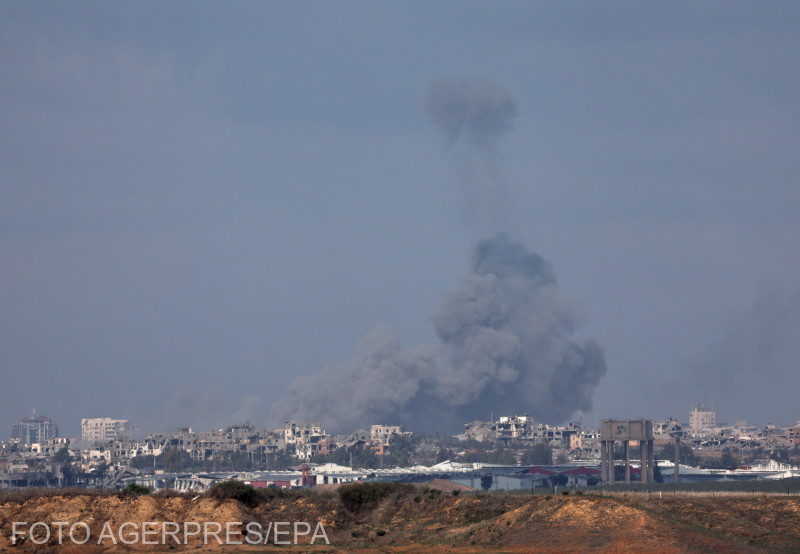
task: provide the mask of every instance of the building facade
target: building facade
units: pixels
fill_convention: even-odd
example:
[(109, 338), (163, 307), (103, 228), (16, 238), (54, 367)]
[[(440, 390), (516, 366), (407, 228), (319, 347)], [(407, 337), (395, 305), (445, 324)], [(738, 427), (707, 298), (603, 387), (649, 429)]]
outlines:
[(18, 439), (22, 443), (28, 445), (39, 443), (58, 437), (58, 425), (49, 418), (41, 416), (36, 416), (34, 412), (31, 416), (19, 420), (13, 425), (11, 439)]
[(124, 438), (129, 425), (128, 420), (122, 419), (100, 418), (85, 418), (81, 420), (82, 436), (83, 440), (88, 441), (108, 442)]
[(690, 413), (689, 429), (693, 432), (708, 432), (717, 427), (717, 419), (716, 412), (712, 410), (707, 410), (701, 403), (700, 405), (693, 407)]

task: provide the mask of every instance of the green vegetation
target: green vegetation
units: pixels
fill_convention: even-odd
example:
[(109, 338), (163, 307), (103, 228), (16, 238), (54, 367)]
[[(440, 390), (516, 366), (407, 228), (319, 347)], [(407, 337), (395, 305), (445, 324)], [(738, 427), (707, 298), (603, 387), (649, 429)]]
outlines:
[(377, 455), (369, 446), (360, 444), (349, 447), (341, 447), (327, 455), (320, 455), (312, 458), (312, 462), (321, 464), (328, 463), (334, 463), (350, 467), (352, 460), (352, 467), (366, 469), (377, 469), (383, 467), (406, 467), (412, 464), (410, 460), (419, 441), (419, 437), (399, 436), (394, 438), (392, 445), (383, 456)]
[(489, 450), (467, 451), (463, 457), (459, 458), (459, 461), (468, 462), (468, 463), (477, 462), (505, 465), (516, 465), (517, 461), (514, 451), (506, 448), (498, 447), (499, 448)]
[(289, 467), (300, 464), (301, 460), (295, 456), (294, 446), (289, 446), (285, 451), (269, 455), (265, 464), (257, 464), (253, 462), (246, 452), (229, 452), (217, 455), (213, 459), (201, 461), (193, 460), (188, 452), (179, 448), (170, 448), (157, 456), (148, 455), (134, 457), (129, 464), (133, 467), (144, 471), (159, 469), (169, 473), (208, 471), (240, 471), (263, 470), (283, 470)]
[(142, 495), (148, 495), (152, 492), (150, 488), (145, 486), (139, 485), (135, 483), (131, 483), (121, 490), (119, 494), (125, 497), (136, 497)]
[(401, 495), (410, 494), (417, 490), (413, 485), (397, 483), (372, 482), (350, 484), (339, 487), (337, 491), (340, 501), (348, 511), (355, 513), (372, 508), (382, 500), (393, 495)]
[(257, 505), (259, 500), (259, 496), (253, 486), (244, 483), (240, 481), (230, 480), (215, 484), (206, 492), (206, 496), (213, 498), (222, 500), (227, 499), (234, 499), (248, 506), (253, 507)]
[(533, 445), (529, 450), (525, 450), (522, 457), (521, 465), (526, 466), (532, 466), (551, 465), (553, 462), (553, 454), (552, 449), (549, 444), (539, 443)]
[(54, 463), (63, 465), (71, 463), (71, 456), (68, 447), (65, 446), (59, 450), (53, 455), (52, 460)]

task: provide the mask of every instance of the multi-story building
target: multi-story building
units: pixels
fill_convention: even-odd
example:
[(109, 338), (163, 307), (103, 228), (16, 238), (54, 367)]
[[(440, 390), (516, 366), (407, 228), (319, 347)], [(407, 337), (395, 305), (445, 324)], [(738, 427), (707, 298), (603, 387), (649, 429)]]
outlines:
[(788, 428), (788, 437), (794, 446), (800, 446), (800, 421), (798, 421), (795, 426)]
[(370, 429), (370, 444), (375, 455), (384, 455), (398, 437), (409, 436), (413, 433), (404, 431), (402, 426), (376, 425), (372, 425)]
[(11, 439), (18, 439), (23, 444), (30, 445), (36, 443), (40, 443), (58, 437), (58, 426), (49, 418), (41, 416), (36, 416), (35, 410), (30, 416), (19, 420), (12, 426)]
[(293, 444), (302, 444), (310, 442), (311, 438), (323, 435), (326, 435), (318, 423), (308, 422), (303, 422), (299, 423), (294, 421), (290, 421), (285, 424), (284, 431), (284, 437), (286, 445)]
[(322, 430), (319, 424), (308, 422), (299, 423), (292, 421), (285, 423), (284, 432), (284, 440), (286, 445), (294, 445), (296, 454), (303, 459), (308, 459), (317, 454), (327, 454), (330, 449), (330, 444), (329, 435)]
[(706, 410), (704, 406), (701, 403), (700, 405), (693, 407), (690, 413), (689, 427), (690, 431), (698, 433), (705, 433), (710, 431), (717, 427), (717, 419), (716, 412), (712, 410)]
[(405, 432), (402, 426), (372, 425), (370, 431), (370, 440), (373, 445), (378, 445), (389, 446), (394, 438), (395, 437), (410, 435), (410, 432)]
[(495, 422), (493, 428), (495, 432), (496, 439), (505, 442), (516, 440), (532, 439), (533, 429), (533, 419), (526, 415), (521, 416), (502, 416), (499, 420)]
[(124, 419), (98, 418), (83, 418), (81, 422), (83, 440), (105, 442), (117, 440), (125, 437), (126, 432), (129, 426), (129, 421)]
[(527, 415), (503, 416), (493, 422), (476, 421), (465, 424), (465, 431), (464, 438), (482, 442), (487, 441), (509, 443), (513, 442), (532, 443), (548, 443), (551, 447), (569, 449), (580, 448), (583, 437), (581, 425), (577, 423), (571, 423), (566, 426), (551, 426), (544, 424), (535, 424), (533, 418)]

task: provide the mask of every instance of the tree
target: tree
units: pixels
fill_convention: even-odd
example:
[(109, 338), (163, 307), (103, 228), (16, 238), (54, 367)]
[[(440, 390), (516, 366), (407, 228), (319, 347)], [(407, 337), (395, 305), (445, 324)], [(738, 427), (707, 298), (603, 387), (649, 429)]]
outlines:
[(145, 486), (140, 485), (135, 483), (131, 483), (121, 490), (120, 494), (124, 496), (130, 496), (134, 497), (142, 495), (148, 495), (152, 492), (150, 488)]
[(414, 440), (412, 436), (404, 435), (394, 437), (388, 455), (384, 459), (384, 466), (406, 467), (410, 465), (410, 458), (414, 451)]
[(526, 466), (543, 465), (552, 465), (553, 462), (552, 449), (548, 443), (535, 443), (533, 447), (525, 451), (522, 457), (522, 465)]
[(247, 471), (252, 470), (253, 466), (252, 462), (247, 452), (237, 451), (231, 455), (230, 460), (230, 466), (233, 471)]
[(106, 461), (102, 461), (101, 463), (97, 465), (94, 471), (94, 472), (97, 476), (101, 478), (104, 477), (107, 472), (108, 468), (108, 465)]
[(270, 470), (284, 470), (292, 466), (300, 464), (301, 460), (295, 455), (296, 451), (294, 445), (287, 445), (284, 449), (276, 452), (269, 457), (269, 466)]
[(791, 456), (789, 448), (778, 448), (780, 449), (773, 450), (770, 454), (770, 459), (775, 460), (779, 462), (788, 463), (791, 461)]
[(493, 460), (488, 463), (493, 463), (505, 465), (516, 465), (516, 458), (512, 450), (502, 448), (495, 451), (493, 458)]
[(725, 449), (720, 459), (720, 466), (726, 469), (736, 469), (740, 464), (740, 460), (739, 456), (734, 454), (730, 449)]
[(653, 474), (655, 482), (659, 483), (663, 483), (663, 477), (659, 464), (656, 462), (653, 469)]
[(229, 480), (218, 483), (214, 485), (207, 491), (206, 495), (212, 498), (221, 499), (234, 499), (253, 508), (258, 502), (258, 494), (254, 487), (243, 482), (234, 480)]
[(171, 473), (191, 469), (193, 463), (190, 454), (185, 450), (178, 448), (169, 448), (157, 457), (157, 463), (167, 472)]
[(140, 456), (142, 455), (132, 458), (130, 462), (130, 466), (137, 469), (144, 470), (150, 469), (151, 470), (155, 467), (153, 455), (148, 455)]
[[(445, 448), (439, 448), (436, 458), (436, 463), (440, 463), (449, 460), (453, 460), (454, 456), (453, 452), (449, 449)], [(467, 453), (467, 461), (474, 461), (468, 459), (470, 455)]]
[(65, 465), (71, 463), (71, 456), (68, 447), (64, 446), (53, 455), (52, 460), (55, 464)]

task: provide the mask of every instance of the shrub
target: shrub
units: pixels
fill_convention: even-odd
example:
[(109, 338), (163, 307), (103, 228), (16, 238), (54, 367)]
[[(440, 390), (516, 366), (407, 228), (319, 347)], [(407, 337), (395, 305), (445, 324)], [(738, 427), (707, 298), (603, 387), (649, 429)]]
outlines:
[(267, 502), (277, 498), (284, 498), (293, 494), (301, 494), (301, 491), (289, 491), (274, 487), (266, 487), (262, 488), (256, 489), (256, 495), (259, 502)]
[(394, 494), (405, 493), (409, 493), (415, 489), (412, 485), (397, 483), (372, 482), (368, 483), (357, 483), (345, 485), (338, 488), (337, 492), (341, 501), (345, 508), (351, 512), (357, 512), (368, 507), (376, 504), (382, 500)]
[(258, 494), (252, 486), (236, 480), (231, 480), (218, 483), (214, 485), (205, 493), (209, 497), (222, 500), (225, 499), (234, 499), (248, 506), (255, 506), (258, 502)]
[(153, 496), (160, 498), (170, 499), (173, 498), (192, 498), (196, 494), (189, 491), (182, 491), (171, 489), (162, 489), (153, 493)]
[(145, 486), (139, 485), (135, 483), (131, 483), (119, 492), (123, 496), (136, 497), (142, 495), (147, 495), (152, 492), (150, 488)]

